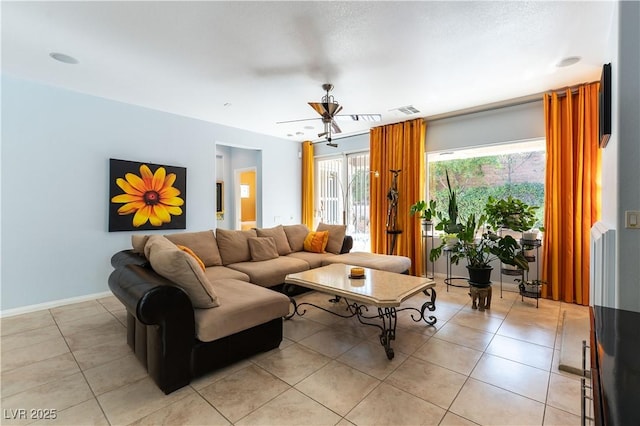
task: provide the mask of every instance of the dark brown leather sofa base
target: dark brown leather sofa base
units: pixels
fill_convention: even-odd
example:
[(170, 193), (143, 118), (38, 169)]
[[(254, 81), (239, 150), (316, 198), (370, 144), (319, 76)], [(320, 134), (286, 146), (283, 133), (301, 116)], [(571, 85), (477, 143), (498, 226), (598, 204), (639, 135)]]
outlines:
[(108, 280), (111, 291), (127, 308), (127, 342), (160, 389), (167, 394), (189, 384), (192, 379), (258, 353), (277, 348), (282, 340), (282, 317), (210, 342), (202, 342), (196, 338), (193, 307), (186, 293), (171, 282), (157, 274), (142, 262), (138, 264), (126, 263), (121, 252), (111, 260), (115, 268)]

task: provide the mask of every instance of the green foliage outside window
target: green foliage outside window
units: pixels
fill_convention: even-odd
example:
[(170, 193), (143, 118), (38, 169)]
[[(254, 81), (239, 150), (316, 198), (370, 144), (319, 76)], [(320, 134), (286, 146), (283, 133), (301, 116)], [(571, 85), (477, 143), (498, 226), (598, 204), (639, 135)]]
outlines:
[[(536, 222), (535, 227), (543, 227), (544, 183), (540, 182), (511, 182), (516, 174), (527, 166), (526, 161), (532, 153), (518, 153), (516, 154), (478, 157), (445, 161), (429, 162), (429, 198), (436, 201), (438, 212), (446, 215), (449, 195), (446, 182), (446, 173), (448, 173), (451, 184), (456, 190), (459, 217), (466, 218), (483, 211), (490, 196), (496, 199), (505, 199), (511, 196), (518, 199), (531, 206), (541, 206), (536, 211)], [(497, 174), (501, 175), (506, 182), (502, 184), (487, 184), (485, 176), (485, 170), (490, 170)]]

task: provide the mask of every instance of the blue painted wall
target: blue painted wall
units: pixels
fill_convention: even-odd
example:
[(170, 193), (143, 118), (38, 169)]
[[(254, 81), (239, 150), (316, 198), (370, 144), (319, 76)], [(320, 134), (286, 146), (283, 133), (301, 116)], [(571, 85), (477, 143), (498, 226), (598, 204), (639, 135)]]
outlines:
[(108, 201), (109, 158), (173, 165), (187, 167), (187, 230), (195, 231), (215, 228), (216, 143), (223, 143), (260, 149), (262, 158), (262, 209), (265, 217), (294, 217), (294, 221), (300, 221), (300, 164), (298, 143), (69, 91), (4, 75), (2, 79), (1, 224), (1, 311), (108, 291), (107, 278), (112, 269), (109, 262), (111, 255), (121, 249), (130, 247), (131, 232), (108, 233)]

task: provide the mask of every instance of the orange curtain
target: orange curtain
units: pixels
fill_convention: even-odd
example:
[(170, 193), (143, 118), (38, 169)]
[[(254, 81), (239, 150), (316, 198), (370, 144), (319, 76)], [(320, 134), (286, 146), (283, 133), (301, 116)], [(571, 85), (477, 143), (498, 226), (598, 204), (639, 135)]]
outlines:
[(547, 158), (545, 190), (545, 229), (542, 256), (543, 263), (542, 278), (547, 284), (543, 286), (542, 295), (547, 298), (585, 305), (589, 305), (589, 250), (591, 226), (600, 218), (601, 208), (600, 183), (601, 154), (598, 145), (598, 82), (580, 86), (575, 94), (570, 88), (561, 94), (555, 92), (544, 95), (544, 106)]
[(370, 171), (379, 171), (380, 175), (378, 179), (371, 179), (370, 227), (372, 253), (388, 253), (390, 246), (390, 239), (386, 232), (386, 226), (389, 203), (387, 195), (392, 183), (393, 174), (389, 170), (401, 170), (398, 181), (397, 228), (403, 232), (398, 236), (394, 254), (406, 256), (412, 260), (410, 274), (420, 276), (423, 272), (423, 264), (421, 252), (421, 225), (419, 220), (409, 214), (411, 205), (424, 197), (425, 171), (425, 137), (426, 123), (422, 118), (405, 122), (373, 128), (370, 132)]
[(305, 141), (302, 145), (302, 199), (301, 222), (306, 225), (311, 229), (314, 229), (314, 147), (310, 141)]

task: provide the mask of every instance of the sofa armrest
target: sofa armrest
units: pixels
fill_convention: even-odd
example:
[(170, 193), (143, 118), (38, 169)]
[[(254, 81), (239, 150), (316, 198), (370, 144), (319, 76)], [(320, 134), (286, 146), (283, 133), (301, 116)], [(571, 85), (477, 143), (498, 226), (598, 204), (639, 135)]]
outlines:
[(341, 254), (348, 253), (353, 247), (353, 238), (349, 235), (345, 235), (340, 253)]
[(127, 250), (123, 250), (116, 253), (111, 257), (111, 265), (116, 268), (129, 264), (133, 264), (141, 266), (149, 266), (149, 262), (143, 255), (136, 253), (133, 250), (129, 249)]
[(194, 311), (191, 301), (185, 292), (170, 281), (155, 273), (152, 269), (133, 264), (127, 264), (112, 271), (108, 281), (111, 291), (125, 306), (128, 312), (128, 334), (129, 344), (146, 367), (149, 374), (160, 388), (167, 394), (189, 383), (191, 378), (191, 359), (193, 347), (196, 341)]
[(127, 264), (114, 270), (109, 277), (109, 287), (114, 294), (126, 307), (129, 312), (134, 313), (137, 319), (147, 325), (159, 324), (170, 319), (182, 321), (184, 331), (192, 330), (195, 337), (195, 327), (193, 306), (187, 294), (171, 281), (155, 273), (152, 269), (133, 264)]

